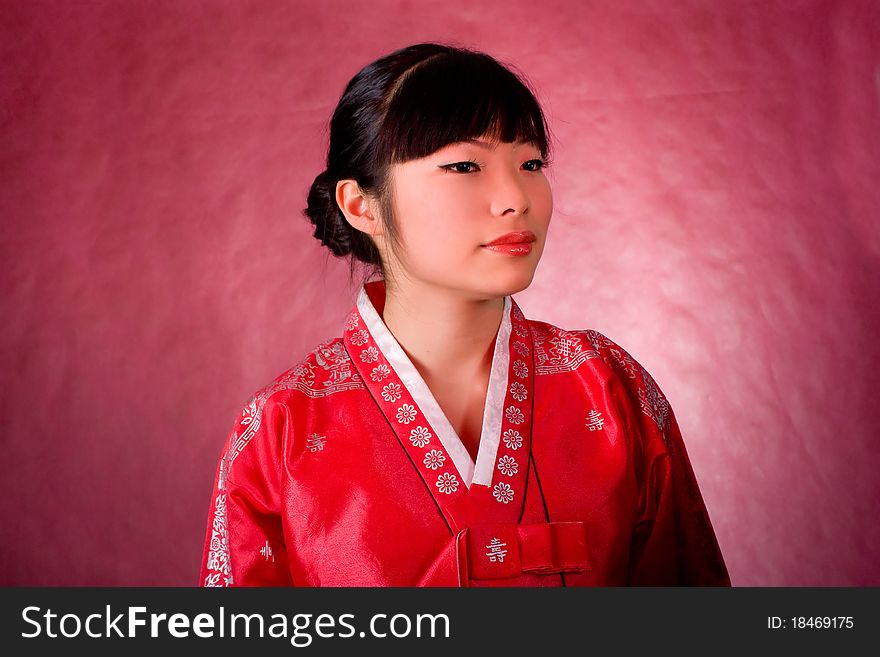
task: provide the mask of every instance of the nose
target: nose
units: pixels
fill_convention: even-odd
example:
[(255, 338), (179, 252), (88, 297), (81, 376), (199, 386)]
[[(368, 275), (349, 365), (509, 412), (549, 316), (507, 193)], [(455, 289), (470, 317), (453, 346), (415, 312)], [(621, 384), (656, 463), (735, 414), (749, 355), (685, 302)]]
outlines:
[(491, 211), (494, 216), (502, 216), (512, 211), (516, 214), (525, 214), (529, 208), (529, 196), (521, 172), (514, 167), (501, 167), (497, 177), (492, 184), (492, 192)]

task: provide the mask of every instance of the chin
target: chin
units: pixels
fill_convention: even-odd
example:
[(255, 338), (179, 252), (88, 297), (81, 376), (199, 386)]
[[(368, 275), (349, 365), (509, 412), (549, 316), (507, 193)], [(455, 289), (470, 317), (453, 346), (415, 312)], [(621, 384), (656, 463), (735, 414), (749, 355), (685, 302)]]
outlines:
[(529, 287), (534, 277), (535, 271), (531, 268), (523, 268), (518, 271), (511, 271), (503, 274), (497, 273), (485, 277), (481, 283), (480, 287), (489, 297), (500, 297), (513, 295), (524, 290)]

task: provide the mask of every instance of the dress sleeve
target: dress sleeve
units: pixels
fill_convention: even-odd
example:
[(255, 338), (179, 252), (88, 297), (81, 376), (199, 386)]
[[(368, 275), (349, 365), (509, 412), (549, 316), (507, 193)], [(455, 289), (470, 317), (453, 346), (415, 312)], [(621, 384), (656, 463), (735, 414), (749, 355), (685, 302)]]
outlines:
[(602, 336), (605, 343), (600, 350), (623, 384), (632, 430), (634, 434), (633, 445), (638, 451), (634, 459), (640, 484), (639, 512), (631, 537), (628, 584), (634, 586), (730, 586), (730, 578), (680, 432), (674, 413), (665, 396), (649, 373), (622, 348)]
[(283, 477), (283, 451), (290, 424), (288, 407), (257, 395), (249, 402), (236, 420), (225, 443), (215, 475), (200, 574), (200, 586), (292, 586), (283, 531), (281, 508)]

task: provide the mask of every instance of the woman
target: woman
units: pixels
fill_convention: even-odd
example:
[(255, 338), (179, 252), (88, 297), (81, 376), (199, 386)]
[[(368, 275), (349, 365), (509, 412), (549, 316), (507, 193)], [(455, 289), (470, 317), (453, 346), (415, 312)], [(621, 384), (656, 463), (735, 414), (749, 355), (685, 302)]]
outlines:
[(332, 118), (327, 168), (313, 183), (305, 212), (315, 226), (315, 236), (335, 254), (372, 266), (379, 278), (363, 285), (341, 336), (327, 341), (253, 397), (238, 418), (224, 448), (216, 476), (201, 573), (201, 585), (414, 586), (729, 585), (729, 577), (671, 408), (649, 374), (619, 346), (594, 330), (568, 331), (524, 317), (511, 295), (530, 285), (546, 240), (552, 208), (551, 188), (544, 174), (549, 148), (543, 114), (532, 92), (518, 76), (484, 53), (426, 42), (403, 48), (365, 67), (349, 82)]

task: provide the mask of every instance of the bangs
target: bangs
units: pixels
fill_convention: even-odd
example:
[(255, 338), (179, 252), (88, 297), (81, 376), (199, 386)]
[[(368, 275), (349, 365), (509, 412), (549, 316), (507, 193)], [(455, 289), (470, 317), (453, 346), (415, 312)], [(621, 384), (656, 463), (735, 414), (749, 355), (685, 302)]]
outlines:
[(546, 160), (550, 152), (542, 110), (530, 89), (512, 72), (493, 59), (479, 53), (458, 52), (428, 59), (405, 76), (392, 96), (387, 108), (379, 149), (387, 163), (400, 163), (424, 157), (452, 143), (485, 136), (496, 142), (519, 142), (534, 143)]

